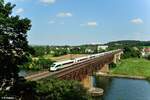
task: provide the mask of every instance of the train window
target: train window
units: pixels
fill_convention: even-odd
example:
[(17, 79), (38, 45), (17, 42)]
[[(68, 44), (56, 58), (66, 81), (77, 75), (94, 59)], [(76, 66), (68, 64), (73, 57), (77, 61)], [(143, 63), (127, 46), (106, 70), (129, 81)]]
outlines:
[(70, 64), (74, 62), (72, 61), (73, 62), (69, 62), (62, 64), (65, 65)]
[(54, 67), (60, 67), (62, 65), (57, 65)]
[(53, 67), (57, 64), (52, 64), (51, 67)]
[(88, 59), (86, 58), (84, 58), (82, 59), (78, 60), (81, 61)]

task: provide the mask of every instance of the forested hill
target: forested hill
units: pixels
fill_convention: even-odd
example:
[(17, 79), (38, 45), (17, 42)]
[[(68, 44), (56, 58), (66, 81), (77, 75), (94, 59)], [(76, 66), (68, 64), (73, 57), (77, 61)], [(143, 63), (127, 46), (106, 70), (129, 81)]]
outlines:
[(117, 46), (121, 45), (119, 46), (123, 45), (134, 46), (150, 46), (150, 41), (145, 41), (131, 40), (122, 40), (120, 41), (116, 41), (110, 42), (105, 45), (107, 45), (111, 46), (112, 45), (117, 45), (115, 46), (119, 45)]

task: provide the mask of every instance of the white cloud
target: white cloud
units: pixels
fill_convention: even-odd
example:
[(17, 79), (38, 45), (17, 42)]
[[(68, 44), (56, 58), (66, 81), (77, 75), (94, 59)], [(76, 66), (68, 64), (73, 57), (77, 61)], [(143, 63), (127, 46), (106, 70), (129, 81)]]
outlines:
[(56, 0), (41, 0), (39, 1), (45, 4), (52, 4), (56, 2)]
[(134, 18), (136, 19), (132, 19), (130, 22), (134, 24), (140, 24), (144, 23), (142, 19), (140, 18)]
[(23, 8), (19, 8), (17, 9), (16, 9), (15, 13), (18, 14), (19, 14), (25, 11), (24, 10)]
[(68, 12), (61, 12), (56, 15), (58, 17), (72, 17), (73, 16), (72, 13)]
[(88, 22), (87, 25), (92, 27), (96, 27), (98, 25), (97, 22), (93, 21), (92, 22)]
[(19, 2), (28, 1), (26, 0), (3, 0), (7, 3), (8, 2)]
[(98, 23), (95, 21), (90, 21), (92, 22), (88, 22), (85, 24), (80, 24), (80, 26), (85, 26), (94, 27), (98, 26)]
[(55, 20), (51, 20), (47, 23), (50, 24), (57, 24), (64, 25), (65, 24), (62, 20), (61, 22), (56, 20), (55, 18)]

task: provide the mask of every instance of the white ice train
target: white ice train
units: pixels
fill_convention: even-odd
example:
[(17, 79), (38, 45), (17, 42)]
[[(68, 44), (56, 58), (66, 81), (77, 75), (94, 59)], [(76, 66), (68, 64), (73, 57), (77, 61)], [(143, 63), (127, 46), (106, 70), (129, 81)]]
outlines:
[(80, 63), (80, 62), (92, 59), (102, 56), (107, 55), (107, 54), (115, 52), (117, 50), (113, 50), (113, 51), (104, 52), (102, 53), (94, 54), (82, 57), (76, 58), (73, 60), (69, 60), (58, 62), (53, 63), (50, 68), (49, 70), (52, 71), (54, 71), (67, 67), (71, 66), (69, 65)]
[(60, 62), (56, 62), (51, 65), (50, 70), (51, 71), (55, 71), (63, 68), (68, 67), (73, 64), (75, 64), (89, 59), (89, 56), (85, 56), (85, 57), (76, 58), (73, 60), (68, 60)]
[(56, 62), (51, 65), (50, 70), (51, 71), (55, 71), (59, 69), (61, 69), (67, 67), (72, 64), (75, 63), (74, 60), (68, 60), (66, 61)]

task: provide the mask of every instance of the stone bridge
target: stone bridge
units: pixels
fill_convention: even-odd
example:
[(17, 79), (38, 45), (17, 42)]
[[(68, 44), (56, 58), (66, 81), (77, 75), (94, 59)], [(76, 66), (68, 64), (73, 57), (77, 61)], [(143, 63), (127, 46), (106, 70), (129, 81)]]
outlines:
[(119, 49), (117, 50), (109, 51), (104, 53), (99, 57), (92, 59), (87, 60), (76, 64), (74, 64), (66, 68), (53, 72), (47, 72), (49, 71), (39, 74), (40, 75), (35, 75), (26, 77), (26, 79), (31, 80), (37, 80), (48, 77), (48, 76), (55, 77), (60, 79), (69, 80), (74, 80), (81, 81), (85, 87), (91, 87), (92, 83), (93, 82), (89, 82), (91, 81), (91, 77), (89, 76), (91, 76), (95, 73), (100, 71), (101, 72), (108, 72), (109, 70), (109, 63), (110, 65), (113, 61), (113, 63), (117, 63), (118, 60), (119, 62), (122, 52), (123, 54), (123, 50)]

